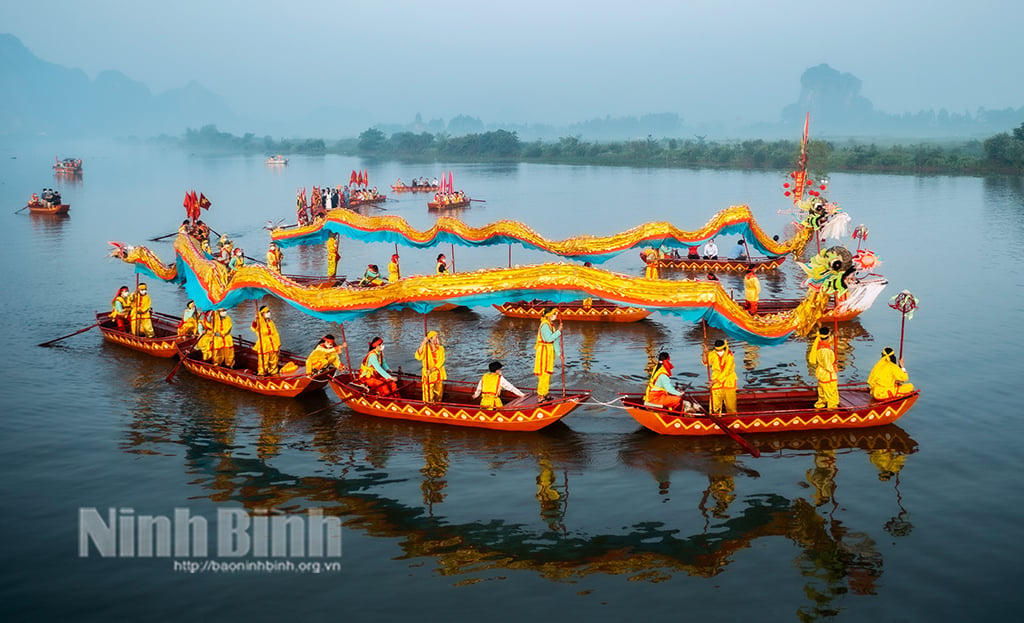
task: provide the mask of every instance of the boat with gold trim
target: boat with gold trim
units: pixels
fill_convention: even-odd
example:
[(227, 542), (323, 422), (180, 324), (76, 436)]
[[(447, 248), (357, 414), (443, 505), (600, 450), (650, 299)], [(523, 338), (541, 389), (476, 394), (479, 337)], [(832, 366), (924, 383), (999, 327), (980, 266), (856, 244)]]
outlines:
[(659, 269), (682, 270), (704, 272), (726, 272), (745, 273), (751, 265), (757, 273), (777, 269), (785, 260), (787, 256), (768, 257), (748, 259), (728, 259), (724, 258), (712, 259), (677, 257), (672, 256), (652, 258), (642, 252), (641, 259), (649, 266), (654, 266)]
[(117, 329), (116, 321), (112, 320), (110, 312), (96, 312), (96, 318), (97, 324), (105, 340), (154, 356), (164, 358), (170, 358), (177, 355), (177, 343), (189, 340), (188, 336), (177, 336), (177, 330), (180, 318), (157, 312), (152, 312), (151, 316), (155, 337), (150, 338), (138, 336)]
[(257, 374), (259, 354), (253, 350), (254, 343), (236, 336), (234, 340), (235, 364), (232, 369), (203, 360), (200, 351), (193, 348), (194, 342), (177, 343), (177, 348), (181, 363), (194, 375), (264, 395), (293, 398), (303, 394), (323, 389), (334, 370), (328, 369), (311, 376), (305, 372), (305, 359), (295, 354), (283, 350), (279, 351), (279, 364), (284, 372), (290, 369), (295, 371), (263, 376)]
[(331, 378), (330, 387), (347, 406), (358, 413), (379, 417), (508, 431), (535, 431), (550, 425), (564, 417), (590, 396), (590, 390), (567, 390), (564, 396), (553, 387), (548, 401), (541, 402), (533, 389), (521, 388), (526, 396), (516, 397), (503, 392), (502, 399), (508, 401), (501, 407), (494, 409), (484, 409), (472, 395), (478, 383), (448, 379), (444, 383), (443, 402), (428, 404), (422, 401), (421, 376), (399, 372), (395, 374), (398, 385), (397, 393), (386, 397), (373, 393), (349, 373), (340, 373)]
[[(817, 388), (812, 386), (770, 387), (737, 391), (737, 414), (721, 413), (716, 419), (737, 434), (743, 435), (752, 433), (876, 427), (893, 423), (905, 414), (919, 398), (920, 390), (890, 399), (878, 400), (873, 398), (866, 383), (839, 384), (840, 405), (834, 409), (817, 409), (813, 406), (817, 398)], [(650, 405), (644, 401), (643, 394), (620, 394), (623, 405), (629, 414), (647, 429), (666, 435), (702, 436), (727, 434), (713, 421), (702, 413), (683, 413)], [(706, 410), (709, 397), (708, 391), (687, 393), (687, 399), (698, 403)]]
[(440, 210), (467, 207), (471, 204), (472, 199), (465, 197), (466, 198), (450, 202), (432, 201), (427, 203), (428, 210)]
[(56, 174), (67, 175), (82, 175), (82, 159), (66, 158), (62, 160), (58, 159), (53, 166), (53, 169)]
[(435, 186), (427, 185), (415, 185), (411, 186), (405, 185), (393, 185), (391, 187), (392, 191), (397, 193), (406, 192), (437, 192), (440, 188), (440, 186), (434, 185)]
[(553, 307), (559, 309), (559, 318), (566, 321), (613, 322), (619, 323), (636, 322), (645, 319), (653, 312), (643, 308), (626, 306), (601, 300), (587, 299), (560, 303), (539, 300), (507, 302), (493, 305), (501, 314), (511, 317), (539, 320), (546, 308)]

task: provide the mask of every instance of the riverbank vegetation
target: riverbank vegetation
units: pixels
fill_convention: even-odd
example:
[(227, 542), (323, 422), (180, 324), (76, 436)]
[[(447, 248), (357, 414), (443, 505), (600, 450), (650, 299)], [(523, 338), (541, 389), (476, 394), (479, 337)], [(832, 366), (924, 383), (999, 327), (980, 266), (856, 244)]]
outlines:
[[(376, 128), (366, 129), (358, 138), (329, 142), (322, 139), (274, 139), (269, 136), (258, 138), (251, 133), (238, 137), (207, 125), (199, 130), (189, 129), (180, 140), (181, 147), (198, 152), (324, 155), (328, 153), (429, 162), (484, 161), (678, 168), (706, 168), (785, 171), (793, 168), (799, 148), (798, 141), (767, 141), (757, 139), (731, 142), (707, 141), (705, 137), (656, 139), (652, 136), (626, 141), (590, 142), (577, 137), (563, 137), (556, 141), (521, 141), (515, 132), (500, 130), (454, 136), (428, 133), (400, 132), (388, 135)], [(810, 140), (808, 150), (814, 173), (851, 172), (974, 175), (1024, 173), (1024, 123), (1019, 128), (981, 140), (934, 142), (911, 144), (886, 144), (856, 140), (838, 141)]]

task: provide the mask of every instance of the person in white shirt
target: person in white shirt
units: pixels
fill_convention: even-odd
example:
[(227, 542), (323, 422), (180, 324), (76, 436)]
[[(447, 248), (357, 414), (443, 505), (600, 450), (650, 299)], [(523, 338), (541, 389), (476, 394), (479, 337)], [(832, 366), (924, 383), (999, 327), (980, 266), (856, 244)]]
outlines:
[(703, 259), (718, 259), (718, 248), (714, 241), (714, 239), (710, 239), (705, 245), (703, 249)]

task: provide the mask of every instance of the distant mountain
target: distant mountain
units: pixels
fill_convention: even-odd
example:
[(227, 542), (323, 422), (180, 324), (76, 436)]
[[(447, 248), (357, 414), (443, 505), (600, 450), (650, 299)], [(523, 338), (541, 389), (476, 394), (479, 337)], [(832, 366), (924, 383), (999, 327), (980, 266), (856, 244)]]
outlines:
[(0, 101), (0, 135), (23, 135), (56, 134), (71, 136), (130, 136), (147, 137), (161, 134), (180, 135), (186, 127), (199, 127), (213, 123), (230, 124), (237, 118), (220, 97), (195, 82), (154, 96), (146, 85), (117, 71), (103, 71), (93, 81), (81, 70), (68, 68), (41, 60), (30, 52), (16, 36), (0, 33), (0, 89), (5, 95)]

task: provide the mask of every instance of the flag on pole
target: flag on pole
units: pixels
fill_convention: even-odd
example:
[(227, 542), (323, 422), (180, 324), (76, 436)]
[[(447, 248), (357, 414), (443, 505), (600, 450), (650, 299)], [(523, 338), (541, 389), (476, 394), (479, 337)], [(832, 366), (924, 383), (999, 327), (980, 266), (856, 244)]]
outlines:
[(203, 209), (209, 209), (212, 204), (210, 200), (206, 198), (204, 194), (200, 193), (200, 196), (198, 202), (199, 207)]

